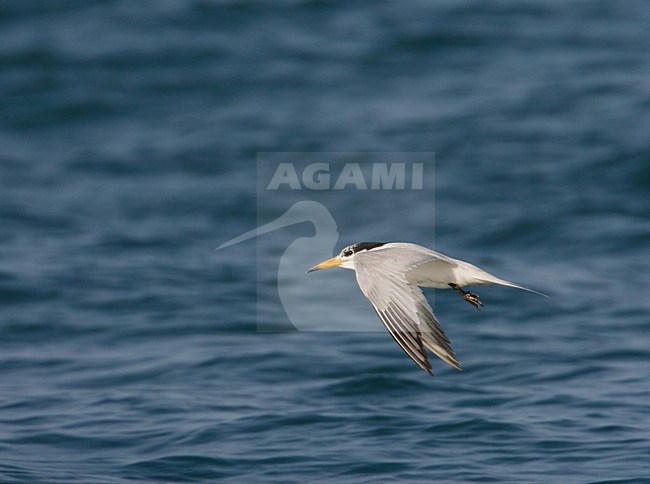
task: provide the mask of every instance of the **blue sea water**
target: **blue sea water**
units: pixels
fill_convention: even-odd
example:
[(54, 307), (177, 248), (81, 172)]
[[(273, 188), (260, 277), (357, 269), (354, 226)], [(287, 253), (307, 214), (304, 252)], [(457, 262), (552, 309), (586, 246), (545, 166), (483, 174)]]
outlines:
[[(0, 482), (251, 482), (419, 482), (650, 482), (650, 201), (650, 5), (643, 1), (408, 2), (143, 0), (0, 1)], [(349, 288), (349, 301), (329, 301), (328, 316), (341, 322), (360, 314), (379, 331), (260, 332), (257, 243), (250, 241), (215, 252), (214, 247), (258, 225), (257, 153), (290, 152), (435, 152), (435, 240), (422, 221), (432, 206), (380, 213), (355, 202), (353, 191), (337, 193), (337, 203), (347, 208), (338, 247), (377, 235), (418, 241), (544, 292), (548, 299), (504, 288), (477, 289), (487, 307), (480, 314), (449, 291), (435, 295), (435, 309), (464, 367), (462, 374), (435, 360), (433, 379), (418, 369), (385, 333), (348, 272), (314, 274), (320, 284)], [(257, 239), (258, 247), (281, 253), (286, 237), (310, 235), (314, 230), (305, 224)], [(260, 274), (268, 291), (276, 291), (271, 274)], [(304, 304), (328, 304), (317, 291)]]

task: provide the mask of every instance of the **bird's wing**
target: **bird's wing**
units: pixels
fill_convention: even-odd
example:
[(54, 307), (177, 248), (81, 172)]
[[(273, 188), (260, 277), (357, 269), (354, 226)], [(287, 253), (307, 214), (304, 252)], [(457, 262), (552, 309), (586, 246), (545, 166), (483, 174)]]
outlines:
[(380, 319), (396, 342), (419, 367), (431, 375), (431, 366), (424, 345), (450, 365), (460, 370), (460, 365), (456, 358), (449, 341), (422, 292), (417, 286), (409, 285), (406, 280), (403, 261), (396, 260), (395, 255), (386, 250), (360, 253), (355, 258), (355, 270), (358, 284), (366, 297), (370, 300)]

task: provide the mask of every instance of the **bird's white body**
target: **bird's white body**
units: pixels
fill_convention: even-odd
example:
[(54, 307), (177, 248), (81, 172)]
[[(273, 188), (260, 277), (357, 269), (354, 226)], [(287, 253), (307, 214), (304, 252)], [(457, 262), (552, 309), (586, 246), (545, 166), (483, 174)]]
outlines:
[(386, 251), (385, 255), (394, 259), (396, 263), (406, 263), (412, 267), (406, 272), (405, 277), (409, 284), (417, 286), (439, 289), (451, 289), (450, 284), (455, 284), (461, 287), (472, 285), (502, 285), (521, 289), (537, 293), (523, 286), (499, 278), (485, 271), (470, 263), (447, 256), (439, 252), (411, 243), (393, 242), (365, 251), (353, 254), (350, 259), (342, 262), (340, 266), (347, 269), (355, 270), (355, 259), (367, 257), (366, 252), (375, 255), (381, 251)]

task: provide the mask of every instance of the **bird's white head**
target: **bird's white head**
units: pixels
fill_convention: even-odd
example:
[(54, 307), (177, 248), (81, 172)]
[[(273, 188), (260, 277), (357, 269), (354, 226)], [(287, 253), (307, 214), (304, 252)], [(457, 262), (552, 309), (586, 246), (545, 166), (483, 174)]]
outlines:
[(328, 269), (334, 267), (340, 267), (348, 269), (355, 270), (354, 258), (358, 253), (374, 249), (385, 245), (385, 243), (371, 242), (361, 242), (345, 247), (339, 254), (332, 258), (324, 261), (318, 264), (307, 271), (308, 273), (314, 271)]

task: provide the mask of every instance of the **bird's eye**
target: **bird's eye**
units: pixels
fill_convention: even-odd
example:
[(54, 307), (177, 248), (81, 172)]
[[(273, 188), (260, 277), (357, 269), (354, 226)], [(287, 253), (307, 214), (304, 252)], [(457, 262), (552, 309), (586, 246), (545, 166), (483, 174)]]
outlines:
[(347, 256), (351, 256), (353, 252), (352, 251), (351, 249), (346, 249), (343, 251), (343, 255), (347, 257)]

